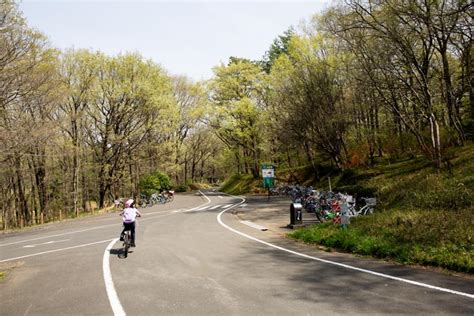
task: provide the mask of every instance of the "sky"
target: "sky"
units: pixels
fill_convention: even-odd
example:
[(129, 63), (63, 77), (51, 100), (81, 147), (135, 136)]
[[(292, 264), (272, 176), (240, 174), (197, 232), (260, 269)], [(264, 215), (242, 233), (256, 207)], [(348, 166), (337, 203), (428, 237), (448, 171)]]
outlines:
[(112, 56), (128, 52), (137, 52), (147, 59), (151, 59), (162, 66), (170, 75), (184, 75), (196, 80), (209, 79), (212, 75), (212, 68), (222, 63), (227, 63), (229, 57), (233, 56), (255, 60), (261, 59), (274, 40), (291, 26), (297, 29), (303, 22), (330, 5), (330, 1), (321, 0), (305, 1), (252, 1), (248, 0), (232, 1), (215, 0), (211, 1), (187, 0), (166, 1), (162, 0), (135, 1), (115, 0), (90, 1), (80, 0), (22, 0), (19, 7), (31, 27), (37, 29), (47, 36), (52, 46), (62, 49), (73, 48), (84, 48), (102, 52)]

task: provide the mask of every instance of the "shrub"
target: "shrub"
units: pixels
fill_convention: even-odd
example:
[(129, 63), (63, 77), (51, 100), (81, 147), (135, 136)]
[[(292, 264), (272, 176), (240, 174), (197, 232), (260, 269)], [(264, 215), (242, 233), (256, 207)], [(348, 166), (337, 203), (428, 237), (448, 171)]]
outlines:
[(182, 184), (178, 185), (175, 189), (176, 192), (187, 192), (188, 188), (189, 187), (185, 184)]
[(162, 192), (160, 191), (171, 189), (171, 183), (169, 177), (165, 174), (157, 171), (149, 175), (143, 177), (139, 182), (139, 188), (142, 193), (149, 196), (156, 192)]

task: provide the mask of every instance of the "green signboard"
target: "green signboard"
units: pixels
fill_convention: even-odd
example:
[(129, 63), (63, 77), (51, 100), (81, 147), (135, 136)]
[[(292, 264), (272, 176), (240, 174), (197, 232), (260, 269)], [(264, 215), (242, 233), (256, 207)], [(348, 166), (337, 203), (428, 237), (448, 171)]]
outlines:
[(262, 164), (262, 171), (263, 183), (263, 187), (266, 188), (270, 189), (270, 188), (274, 187), (275, 168), (276, 167), (272, 165), (268, 165), (264, 164), (263, 166)]

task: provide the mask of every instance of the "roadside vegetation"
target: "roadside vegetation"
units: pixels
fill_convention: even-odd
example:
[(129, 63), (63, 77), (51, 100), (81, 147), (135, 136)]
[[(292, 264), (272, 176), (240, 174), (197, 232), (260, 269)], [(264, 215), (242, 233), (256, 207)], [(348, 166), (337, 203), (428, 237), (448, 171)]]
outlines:
[[(315, 172), (309, 167), (277, 171), (277, 183), (291, 183), (312, 186), (321, 190), (329, 190), (329, 178), (331, 178), (332, 188), (334, 192), (342, 192), (362, 196), (377, 197), (378, 203), (374, 215), (352, 218), (348, 229), (344, 230), (338, 225), (331, 223), (318, 224), (289, 233), (290, 237), (300, 240), (306, 243), (323, 245), (329, 248), (391, 260), (406, 264), (417, 264), (444, 268), (454, 271), (474, 273), (474, 159), (474, 145), (470, 144), (459, 151), (452, 157), (450, 170), (439, 171), (421, 157), (407, 158), (390, 161), (380, 160), (371, 167), (361, 167), (338, 171), (328, 166), (320, 168), (320, 181), (316, 180)], [(242, 194), (261, 191), (262, 183), (245, 176), (234, 176), (221, 188), (227, 192)], [(306, 212), (303, 216), (314, 216)]]
[(238, 195), (252, 193), (258, 193), (263, 192), (263, 188), (261, 188), (261, 180), (255, 178), (251, 175), (245, 174), (235, 174), (228, 179), (220, 188), (219, 190), (226, 193), (234, 195)]

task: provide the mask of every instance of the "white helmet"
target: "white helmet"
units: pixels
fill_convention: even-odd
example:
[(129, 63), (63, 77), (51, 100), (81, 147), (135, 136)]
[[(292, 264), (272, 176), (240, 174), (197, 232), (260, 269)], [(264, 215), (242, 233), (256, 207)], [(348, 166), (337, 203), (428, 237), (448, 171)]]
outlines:
[(125, 207), (131, 207), (134, 202), (134, 200), (132, 199), (130, 199), (125, 202)]

